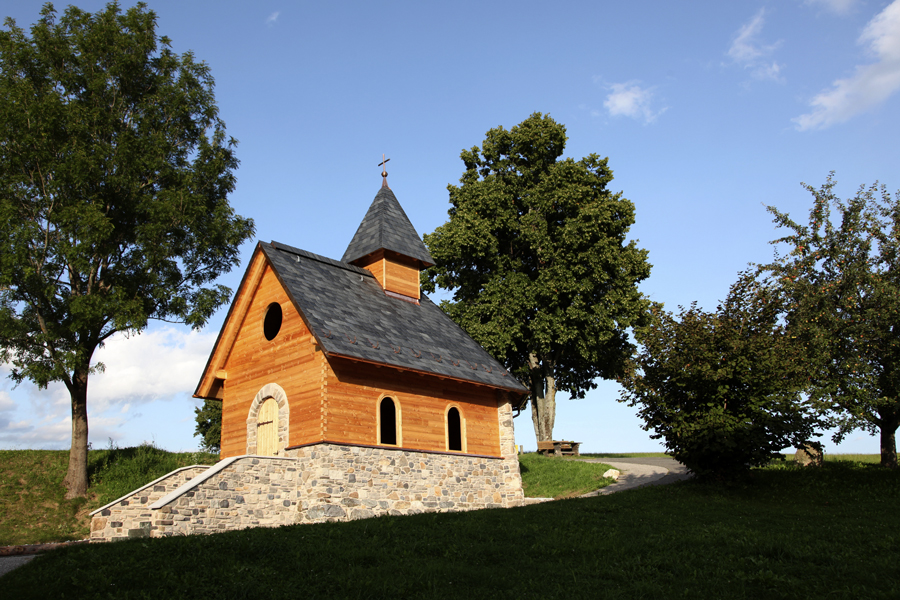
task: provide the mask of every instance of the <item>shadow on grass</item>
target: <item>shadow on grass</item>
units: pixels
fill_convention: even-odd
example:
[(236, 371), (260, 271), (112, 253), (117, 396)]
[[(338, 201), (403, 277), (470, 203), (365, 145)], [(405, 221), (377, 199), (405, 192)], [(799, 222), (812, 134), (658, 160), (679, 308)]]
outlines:
[(766, 598), (896, 598), (900, 583), (895, 559), (900, 551), (900, 514), (894, 507), (900, 494), (900, 474), (870, 465), (828, 464), (816, 469), (785, 468), (755, 470), (746, 485), (720, 486), (692, 481), (595, 498), (567, 500), (519, 508), (381, 518), (353, 522), (238, 531), (216, 535), (137, 540), (70, 548), (43, 556), (2, 578), (4, 594), (17, 599), (60, 597), (173, 598), (304, 597), (353, 598), (577, 598), (728, 598), (732, 600)]

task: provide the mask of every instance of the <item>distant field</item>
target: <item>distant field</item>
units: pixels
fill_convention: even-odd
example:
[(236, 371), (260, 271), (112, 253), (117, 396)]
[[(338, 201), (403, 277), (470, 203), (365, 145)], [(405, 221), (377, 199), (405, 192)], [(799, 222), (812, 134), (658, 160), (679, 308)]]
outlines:
[(881, 459), (880, 454), (833, 454), (825, 453), (824, 458), (827, 461), (841, 461), (856, 462), (870, 464), (879, 464)]

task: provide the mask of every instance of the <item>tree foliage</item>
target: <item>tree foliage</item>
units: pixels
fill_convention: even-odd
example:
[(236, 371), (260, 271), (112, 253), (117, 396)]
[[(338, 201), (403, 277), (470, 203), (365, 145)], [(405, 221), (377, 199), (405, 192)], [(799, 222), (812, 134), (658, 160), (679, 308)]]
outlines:
[(197, 423), (194, 436), (201, 438), (200, 449), (207, 452), (220, 453), (221, 441), (222, 405), (222, 401), (211, 399), (205, 399), (202, 407), (195, 408), (195, 419)]
[(664, 310), (661, 304), (653, 303), (651, 323), (636, 329), (635, 335), (642, 348), (621, 381), (623, 388), (620, 400), (639, 407), (639, 416), (645, 421), (644, 430), (654, 430), (653, 439), (663, 438), (668, 453), (701, 477), (730, 478), (752, 466), (766, 464), (782, 449), (811, 439), (819, 423), (812, 408), (805, 404), (801, 393), (805, 384), (805, 369), (798, 349), (786, 333), (780, 320), (781, 308), (776, 289), (759, 283), (748, 271), (732, 287), (726, 301), (713, 313), (700, 310), (695, 304), (674, 314)]
[(606, 160), (592, 154), (578, 161), (561, 158), (566, 143), (565, 127), (538, 112), (508, 131), (501, 126), (487, 132), (483, 145), (460, 153), (466, 168), (458, 186), (448, 185), (451, 205), (448, 222), (423, 238), (437, 264), (423, 273), (423, 288), (433, 292), (435, 285), (453, 291), (452, 301), (442, 302), (442, 308), (485, 348), (530, 387), (532, 414), (538, 441), (552, 439), (557, 388), (581, 399), (597, 377), (613, 378), (621, 374), (626, 360), (633, 350), (626, 331), (644, 321), (647, 305), (636, 285), (650, 274), (646, 251), (625, 239), (634, 220), (634, 205), (628, 200), (607, 188), (613, 177)]
[(47, 3), (29, 36), (9, 18), (0, 34), (0, 271), (0, 360), (12, 362), (15, 382), (28, 379), (43, 387), (62, 380), (71, 394), (73, 417), (72, 449), (66, 484), (70, 496), (86, 492), (87, 386), (93, 352), (116, 332), (138, 333), (146, 327), (149, 319), (184, 322), (198, 329), (231, 293), (213, 280), (239, 262), (238, 246), (253, 234), (253, 221), (235, 215), (226, 198), (235, 186), (234, 140), (226, 138), (224, 123), (219, 119), (209, 67), (188, 53), (179, 56), (171, 51), (168, 38), (156, 36), (156, 16), (141, 3), (123, 13), (115, 2), (94, 15), (70, 6), (58, 21), (53, 6)]
[(762, 269), (777, 283), (784, 298), (787, 322), (796, 341), (804, 349), (811, 376), (810, 395), (822, 410), (831, 411), (830, 425), (838, 428), (834, 438), (837, 443), (851, 431), (858, 429), (880, 434), (881, 461), (884, 466), (897, 467), (895, 432), (900, 424), (900, 191), (893, 198), (883, 186), (860, 187), (854, 198), (842, 202), (834, 193), (835, 182), (832, 174), (820, 189), (803, 184), (814, 198), (807, 225), (801, 225), (774, 207), (769, 207), (776, 223), (791, 233), (772, 243), (789, 245), (790, 251)]

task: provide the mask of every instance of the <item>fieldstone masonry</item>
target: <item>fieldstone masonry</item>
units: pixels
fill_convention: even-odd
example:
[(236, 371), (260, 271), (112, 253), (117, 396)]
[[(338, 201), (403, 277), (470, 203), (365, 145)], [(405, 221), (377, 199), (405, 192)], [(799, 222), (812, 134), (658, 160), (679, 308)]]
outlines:
[(176, 470), (93, 512), (91, 526), (91, 539), (106, 539), (130, 537), (144, 537), (150, 534), (152, 512), (150, 505), (211, 468), (209, 465), (193, 465)]
[(323, 443), (285, 450), (283, 456), (267, 457), (249, 455), (225, 459), (213, 467), (190, 467), (172, 473), (92, 513), (91, 540), (104, 541), (133, 537), (152, 537), (217, 532), (251, 527), (352, 520), (380, 516), (469, 510), (523, 505), (524, 498), (513, 432), (511, 406), (506, 400), (499, 402), (500, 432), (502, 458), (452, 453), (435, 453), (376, 447)]
[(337, 520), (352, 520), (383, 515), (399, 515), (435, 511), (455, 511), (485, 508), (517, 506), (522, 503), (523, 495), (517, 461), (477, 456), (427, 453), (377, 448), (321, 444), (296, 450), (299, 463), (310, 466), (301, 473), (300, 511), (296, 522), (315, 522)]

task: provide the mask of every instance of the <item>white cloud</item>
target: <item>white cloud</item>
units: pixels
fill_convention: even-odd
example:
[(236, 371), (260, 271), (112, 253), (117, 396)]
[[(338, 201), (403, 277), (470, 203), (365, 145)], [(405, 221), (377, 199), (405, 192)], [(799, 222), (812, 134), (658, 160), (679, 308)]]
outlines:
[(13, 412), (15, 408), (15, 404), (8, 392), (0, 389), (0, 435), (12, 426)]
[(764, 21), (764, 9), (761, 9), (748, 23), (741, 27), (736, 35), (728, 52), (728, 55), (737, 62), (748, 62), (754, 60), (762, 55), (763, 51), (760, 47), (756, 39), (761, 31)]
[(160, 399), (183, 393), (193, 393), (216, 338), (217, 333), (201, 333), (167, 327), (127, 338), (123, 335), (114, 336), (94, 356), (95, 362), (102, 362), (106, 367), (104, 372), (92, 375), (88, 400), (99, 410)]
[(15, 405), (8, 392), (0, 390), (0, 413), (11, 411)]
[(873, 64), (856, 66), (854, 76), (834, 81), (832, 88), (819, 93), (810, 101), (813, 111), (793, 119), (798, 130), (823, 129), (845, 121), (882, 103), (900, 88), (900, 0), (895, 0), (869, 22), (857, 42), (867, 46), (869, 50), (878, 60)]
[(873, 19), (867, 25), (860, 37), (859, 43), (869, 43), (870, 49), (875, 56), (884, 61), (896, 62), (900, 60), (900, 1), (895, 0)]
[(607, 86), (611, 91), (604, 103), (610, 116), (624, 116), (640, 120), (647, 124), (653, 122), (660, 115), (667, 110), (667, 106), (656, 110), (652, 106), (654, 87), (644, 88), (640, 86), (637, 79), (622, 83), (614, 83)]
[(751, 71), (752, 76), (756, 79), (782, 81), (781, 74), (783, 66), (771, 58), (780, 43), (765, 44), (760, 37), (765, 20), (765, 9), (760, 9), (752, 19), (738, 30), (727, 53), (728, 57), (735, 63)]
[[(105, 372), (90, 375), (88, 401), (90, 437), (95, 444), (108, 438), (120, 439), (123, 425), (142, 417), (140, 407), (177, 398), (188, 400), (195, 388), (216, 338), (216, 332), (201, 333), (165, 326), (130, 338), (117, 334), (95, 353), (94, 362), (104, 362)], [(43, 391), (26, 381), (11, 393), (0, 389), (0, 447), (51, 448), (66, 448), (70, 444), (71, 424), (69, 395), (64, 385), (56, 382)], [(193, 417), (193, 403), (187, 403), (183, 411)], [(172, 411), (157, 405), (152, 410)], [(0, 371), (6, 371), (5, 365), (0, 365)]]
[(8, 448), (51, 449), (65, 449), (70, 445), (71, 435), (71, 422), (69, 418), (65, 418), (36, 424), (31, 420), (23, 420), (6, 424), (0, 431), (0, 447)]
[(858, 4), (859, 0), (805, 0), (805, 5), (816, 6), (820, 6), (828, 11), (838, 15), (846, 15)]
[(280, 11), (275, 11), (268, 16), (266, 20), (266, 24), (271, 27), (272, 26), (276, 23), (279, 17), (280, 13)]

